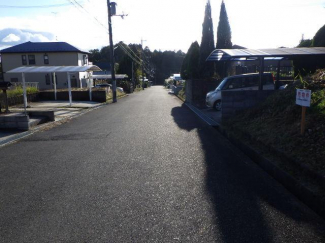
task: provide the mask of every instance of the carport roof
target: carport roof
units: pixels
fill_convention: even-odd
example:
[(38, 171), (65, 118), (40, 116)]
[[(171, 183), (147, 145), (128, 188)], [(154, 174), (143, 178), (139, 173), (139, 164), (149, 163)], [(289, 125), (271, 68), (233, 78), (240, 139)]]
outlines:
[(24, 66), (13, 69), (9, 71), (6, 72), (8, 73), (50, 73), (69, 72), (77, 72), (96, 71), (100, 71), (102, 70), (98, 67), (94, 65), (87, 65), (83, 66), (32, 66), (30, 67)]
[[(102, 74), (104, 75), (92, 75), (92, 78), (97, 79), (112, 79), (112, 75), (110, 74), (104, 74), (106, 75)], [(128, 75), (124, 74), (116, 74), (115, 77), (117, 79), (121, 79), (128, 78)]]
[(287, 48), (265, 49), (258, 49), (260, 50), (254, 49), (217, 49), (212, 52), (206, 61), (223, 61), (234, 60), (239, 58), (243, 58), (250, 59), (261, 57), (267, 58), (282, 57), (291, 58), (295, 56), (300, 56), (325, 55), (325, 47), (312, 47), (308, 48)]

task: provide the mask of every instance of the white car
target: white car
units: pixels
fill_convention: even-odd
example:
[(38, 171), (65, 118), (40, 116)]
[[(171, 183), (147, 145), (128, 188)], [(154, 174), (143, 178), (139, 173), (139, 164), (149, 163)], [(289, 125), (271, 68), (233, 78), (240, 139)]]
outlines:
[[(247, 74), (225, 77), (215, 90), (208, 92), (206, 96), (206, 104), (208, 107), (212, 107), (219, 112), (221, 109), (221, 103), (222, 99), (221, 92), (223, 90), (231, 91), (248, 90), (258, 90), (259, 77), (259, 73), (251, 73)], [(274, 76), (270, 73), (264, 73), (263, 78), (263, 90), (274, 90)]]

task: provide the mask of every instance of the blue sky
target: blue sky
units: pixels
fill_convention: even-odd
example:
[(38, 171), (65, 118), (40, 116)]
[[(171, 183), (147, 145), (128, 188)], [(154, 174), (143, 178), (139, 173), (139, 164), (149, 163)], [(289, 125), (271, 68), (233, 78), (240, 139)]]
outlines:
[[(32, 6), (62, 4), (67, 4), (66, 6), (53, 8), (27, 8), (23, 9), (5, 8), (0, 8), (0, 49), (27, 41), (64, 41), (85, 50), (100, 48), (108, 44), (106, 0), (29, 0), (0, 0), (0, 5), (21, 6)], [(232, 43), (250, 48), (274, 48), (282, 46), (293, 47), (297, 45), (303, 34), (307, 38), (313, 38), (318, 29), (325, 24), (325, 0), (225, 0), (227, 10), (232, 31)], [(192, 42), (197, 40), (200, 44), (202, 29), (202, 25), (206, 0), (116, 0), (118, 12), (128, 14), (127, 18), (113, 17), (114, 42), (121, 41), (128, 43), (140, 43), (142, 37), (146, 40), (145, 44), (152, 50), (156, 49), (165, 50), (181, 50), (186, 52)], [(211, 0), (215, 37), (218, 23), (221, 0)], [(84, 8), (70, 4), (76, 1)]]

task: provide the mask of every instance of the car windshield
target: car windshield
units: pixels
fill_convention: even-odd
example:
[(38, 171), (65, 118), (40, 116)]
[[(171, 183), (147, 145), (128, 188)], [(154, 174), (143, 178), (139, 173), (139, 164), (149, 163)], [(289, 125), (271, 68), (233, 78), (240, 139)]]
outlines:
[(217, 86), (216, 91), (221, 90), (224, 86), (227, 81), (227, 78), (226, 78), (222, 80), (221, 83)]

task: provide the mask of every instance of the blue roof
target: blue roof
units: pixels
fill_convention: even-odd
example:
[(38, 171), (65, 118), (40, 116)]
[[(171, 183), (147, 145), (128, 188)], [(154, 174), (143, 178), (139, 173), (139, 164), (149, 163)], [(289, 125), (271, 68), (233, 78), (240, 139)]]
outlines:
[(93, 64), (99, 67), (103, 70), (111, 70), (111, 64), (107, 62), (93, 62)]
[(89, 54), (87, 53), (89, 52), (83, 51), (65, 42), (30, 42), (30, 41), (21, 44), (4, 49), (0, 51), (0, 53), (23, 53), (52, 52), (74, 52), (85, 53)]

